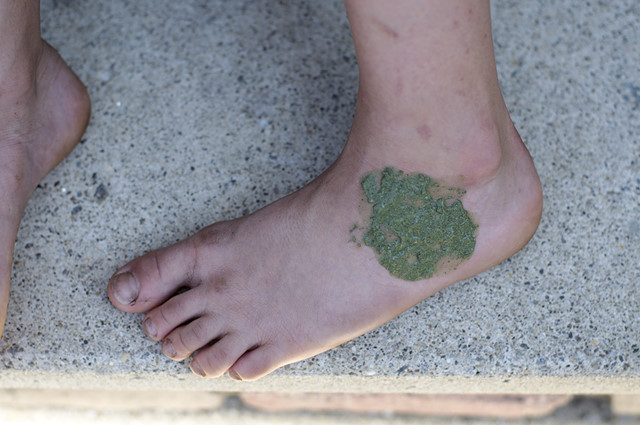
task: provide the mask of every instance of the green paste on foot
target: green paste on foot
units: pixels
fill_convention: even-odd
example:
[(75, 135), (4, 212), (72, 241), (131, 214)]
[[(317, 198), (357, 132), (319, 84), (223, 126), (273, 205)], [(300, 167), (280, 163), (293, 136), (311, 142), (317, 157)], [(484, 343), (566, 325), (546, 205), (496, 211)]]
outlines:
[(475, 249), (475, 233), (477, 226), (471, 219), (459, 198), (464, 194), (463, 190), (452, 188), (443, 188), (428, 176), (421, 174), (407, 174), (389, 167), (382, 171), (369, 173), (362, 178), (361, 185), (367, 201), (371, 206), (370, 223), (363, 236), (363, 242), (377, 253), (379, 262), (394, 276), (407, 281), (415, 281), (433, 276), (440, 261), (461, 261), (470, 257)]

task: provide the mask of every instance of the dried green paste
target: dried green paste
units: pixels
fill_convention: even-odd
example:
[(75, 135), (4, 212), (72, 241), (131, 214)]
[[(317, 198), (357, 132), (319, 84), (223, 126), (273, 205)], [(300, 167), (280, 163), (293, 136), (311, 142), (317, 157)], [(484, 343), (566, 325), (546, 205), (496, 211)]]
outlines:
[(382, 171), (369, 173), (362, 178), (361, 184), (366, 200), (371, 207), (369, 226), (363, 236), (363, 242), (377, 253), (379, 262), (394, 276), (407, 281), (413, 281), (433, 276), (439, 263), (448, 261), (459, 262), (470, 257), (475, 249), (475, 233), (477, 226), (472, 220), (459, 199), (465, 191), (454, 188), (443, 188), (431, 178), (422, 174), (407, 174), (389, 167)]

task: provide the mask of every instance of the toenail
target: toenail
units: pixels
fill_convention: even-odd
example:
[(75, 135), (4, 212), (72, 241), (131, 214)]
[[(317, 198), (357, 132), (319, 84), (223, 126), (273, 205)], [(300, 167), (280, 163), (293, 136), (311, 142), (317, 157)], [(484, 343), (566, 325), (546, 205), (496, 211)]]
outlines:
[(151, 319), (152, 318), (146, 318), (143, 322), (143, 329), (146, 334), (150, 337), (155, 339), (157, 335), (157, 331), (155, 325)]
[(230, 377), (231, 378), (238, 381), (242, 381), (242, 379), (238, 373), (234, 370), (229, 368), (228, 373)]
[(132, 273), (128, 272), (125, 272), (112, 277), (112, 290), (114, 296), (118, 302), (124, 305), (128, 305), (134, 302), (137, 298), (139, 294), (139, 283)]
[(162, 350), (165, 355), (171, 358), (173, 358), (177, 357), (177, 354), (175, 349), (171, 341), (172, 340), (166, 339), (163, 343)]
[(201, 377), (206, 377), (206, 375), (199, 364), (196, 360), (193, 360), (190, 366), (192, 371), (198, 375), (203, 376)]

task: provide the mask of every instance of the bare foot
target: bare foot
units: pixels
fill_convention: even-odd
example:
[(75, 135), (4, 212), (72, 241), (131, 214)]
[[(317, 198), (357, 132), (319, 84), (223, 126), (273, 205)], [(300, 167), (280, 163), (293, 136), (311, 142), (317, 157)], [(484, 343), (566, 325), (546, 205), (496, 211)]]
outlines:
[[(334, 165), (309, 185), (245, 218), (215, 224), (175, 245), (146, 254), (120, 269), (111, 279), (108, 290), (111, 303), (125, 312), (148, 312), (143, 321), (143, 329), (152, 340), (161, 341), (164, 354), (177, 361), (193, 356), (191, 370), (205, 377), (216, 377), (228, 370), (233, 379), (254, 380), (283, 365), (315, 355), (373, 329), (441, 289), (496, 265), (522, 248), (533, 235), (539, 223), (542, 203), (540, 182), (531, 159), (510, 120), (498, 86), (493, 56), (488, 2), (386, 0), (346, 0), (360, 67), (360, 89), (353, 128), (344, 150)], [(466, 190), (461, 202), (477, 226), (472, 254), (454, 268), (440, 267), (435, 274), (413, 281), (398, 279), (382, 266), (372, 248), (352, 240), (354, 223), (364, 224), (360, 209), (363, 196), (361, 181), (366, 174), (386, 167), (429, 176), (446, 187), (453, 186)]]
[(0, 75), (0, 336), (4, 327), (8, 297), (14, 244), (20, 221), (30, 195), (40, 180), (70, 152), (80, 139), (88, 123), (90, 112), (90, 100), (85, 87), (52, 47), (42, 40), (35, 63), (25, 64), (22, 73)]
[[(111, 280), (109, 295), (114, 306), (126, 312), (149, 312), (143, 322), (144, 330), (153, 340), (163, 341), (163, 353), (175, 360), (183, 360), (199, 349), (192, 362), (194, 372), (209, 377), (219, 376), (231, 368), (233, 377), (249, 380), (258, 378), (280, 366), (309, 357), (338, 345), (376, 327), (444, 287), (485, 270), (517, 252), (532, 236), (539, 221), (541, 204), (540, 187), (531, 159), (512, 128), (507, 142), (509, 155), (502, 158), (493, 172), (465, 186), (464, 207), (471, 212), (478, 227), (476, 246), (472, 256), (455, 270), (416, 282), (407, 282), (394, 277), (379, 264), (372, 249), (352, 242), (350, 230), (355, 223), (363, 223), (358, 210), (362, 197), (360, 179), (365, 173), (390, 165), (400, 169), (429, 173), (428, 163), (423, 170), (407, 169), (400, 161), (389, 158), (383, 162), (344, 153), (334, 166), (306, 187), (245, 218), (216, 224), (173, 246), (152, 252), (125, 266)], [(175, 296), (183, 286), (190, 289)]]

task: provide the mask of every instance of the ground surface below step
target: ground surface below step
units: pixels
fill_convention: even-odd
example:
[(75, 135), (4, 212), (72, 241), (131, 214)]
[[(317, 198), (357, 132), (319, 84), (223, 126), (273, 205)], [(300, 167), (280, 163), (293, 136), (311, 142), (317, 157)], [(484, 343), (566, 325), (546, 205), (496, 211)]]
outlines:
[[(467, 418), (459, 417), (407, 414), (398, 414), (390, 411), (382, 413), (350, 413), (338, 410), (325, 412), (302, 410), (291, 412), (271, 413), (249, 407), (236, 397), (230, 396), (224, 402), (208, 408), (201, 406), (196, 409), (176, 410), (173, 406), (168, 409), (154, 410), (147, 407), (135, 410), (107, 410), (103, 408), (85, 409), (76, 408), (10, 407), (0, 406), (0, 419), (3, 423), (20, 424), (82, 424), (90, 422), (97, 425), (104, 424), (183, 424), (220, 423), (240, 425), (245, 424), (298, 424), (302, 423), (312, 425), (339, 424), (408, 425), (418, 424), (433, 425), (452, 425), (456, 424), (475, 425), (488, 425), (498, 423), (504, 425), (564, 425), (589, 423), (595, 425), (629, 424), (635, 418), (628, 416), (617, 416), (611, 411), (607, 397), (589, 398), (579, 397), (541, 418), (517, 419)], [(103, 406), (105, 402), (101, 400), (96, 404)]]

